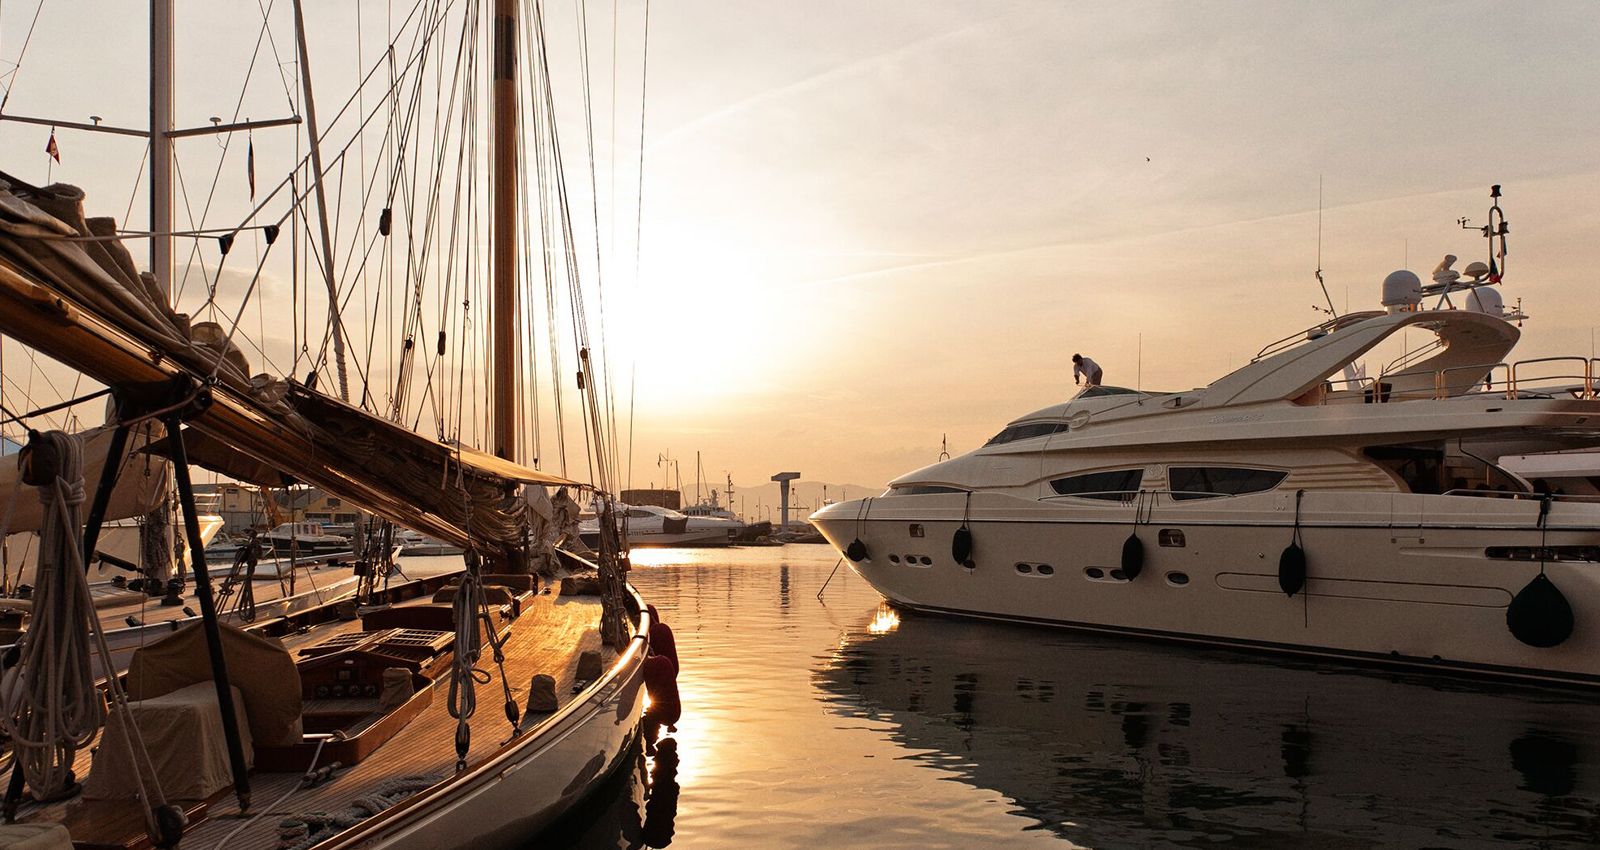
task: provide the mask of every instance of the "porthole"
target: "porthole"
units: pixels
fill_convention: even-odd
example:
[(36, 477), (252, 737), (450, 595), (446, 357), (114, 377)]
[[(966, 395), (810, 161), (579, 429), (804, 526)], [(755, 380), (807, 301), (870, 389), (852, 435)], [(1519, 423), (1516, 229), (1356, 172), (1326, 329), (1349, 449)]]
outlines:
[(904, 556), (905, 562), (909, 564), (913, 564), (917, 563), (917, 556), (912, 554), (908, 554)]
[(1190, 580), (1186, 573), (1178, 571), (1167, 572), (1165, 577), (1168, 584), (1174, 586), (1184, 586), (1188, 584)]
[(1119, 569), (1114, 569), (1109, 572), (1110, 578), (1117, 581), (1127, 581), (1127, 577), (1123, 570)]
[(927, 556), (922, 556), (920, 559), (920, 563), (925, 566), (931, 566), (932, 562), (931, 558)]
[(1098, 567), (1087, 567), (1084, 571), (1087, 578), (1098, 580), (1104, 578), (1105, 574), (1104, 570)]
[(898, 564), (901, 560), (899, 556), (892, 553), (889, 557), (890, 562), (894, 564)]
[(1046, 576), (1051, 576), (1054, 574), (1054, 570), (1052, 566), (1047, 564), (1040, 564), (1036, 567), (1038, 574)]
[(1017, 572), (1023, 574), (1030, 574), (1032, 571), (1032, 565), (1025, 563), (1018, 563), (1014, 566)]

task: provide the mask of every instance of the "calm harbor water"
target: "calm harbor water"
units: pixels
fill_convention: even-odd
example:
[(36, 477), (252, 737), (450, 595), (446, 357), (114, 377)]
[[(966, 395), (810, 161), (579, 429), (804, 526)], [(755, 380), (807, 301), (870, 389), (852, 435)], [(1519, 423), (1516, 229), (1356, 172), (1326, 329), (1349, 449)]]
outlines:
[(674, 734), (679, 764), (658, 760), (651, 790), (650, 762), (614, 781), (605, 796), (535, 846), (736, 848), (861, 847), (1588, 847), (1600, 845), (1600, 702), (1590, 694), (1506, 688), (1359, 669), (1319, 667), (1274, 658), (1080, 636), (1057, 631), (894, 614), (865, 582), (841, 567), (820, 603), (815, 596), (837, 560), (826, 546), (637, 552), (634, 583), (677, 632), (685, 717)]

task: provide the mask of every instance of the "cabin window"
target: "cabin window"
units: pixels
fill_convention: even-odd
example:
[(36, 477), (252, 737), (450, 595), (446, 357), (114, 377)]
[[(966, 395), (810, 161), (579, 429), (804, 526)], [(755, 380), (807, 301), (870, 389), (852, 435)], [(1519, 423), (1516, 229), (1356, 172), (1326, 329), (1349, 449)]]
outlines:
[(1595, 562), (1600, 561), (1600, 546), (1572, 545), (1543, 546), (1542, 547), (1520, 546), (1487, 547), (1485, 551), (1486, 558), (1500, 560), (1537, 561), (1576, 561)]
[(969, 491), (955, 487), (939, 485), (903, 485), (891, 487), (885, 495), (894, 496), (942, 494), (963, 494)]
[(1068, 426), (1065, 422), (1059, 423), (1031, 423), (1010, 425), (985, 443), (985, 446), (997, 445), (1068, 431)]
[(632, 509), (626, 512), (626, 517), (632, 519), (641, 519), (648, 518), (653, 515), (645, 510)]
[(1174, 500), (1188, 500), (1254, 493), (1270, 490), (1278, 486), (1286, 476), (1287, 472), (1271, 470), (1224, 467), (1171, 467), (1168, 471), (1169, 486)]
[(1058, 495), (1121, 501), (1131, 501), (1138, 490), (1142, 477), (1143, 469), (1130, 469), (1086, 474), (1057, 479), (1050, 482), (1052, 490)]

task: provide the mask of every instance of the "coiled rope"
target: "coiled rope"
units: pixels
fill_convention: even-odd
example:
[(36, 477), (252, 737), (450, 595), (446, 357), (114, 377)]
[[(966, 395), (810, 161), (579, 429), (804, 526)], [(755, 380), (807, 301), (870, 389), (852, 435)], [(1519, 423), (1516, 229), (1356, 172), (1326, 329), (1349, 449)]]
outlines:
[[(81, 506), (85, 498), (80, 439), (61, 431), (33, 434), (28, 457), (34, 479), (46, 477), (39, 494), (45, 508), (41, 526), (32, 622), (18, 644), (19, 661), (0, 677), (0, 729), (10, 738), (16, 758), (36, 796), (45, 800), (67, 791), (75, 780), (71, 768), (76, 752), (94, 739), (107, 714), (96, 684), (90, 648), (97, 648), (108, 670), (114, 664), (94, 607), (77, 534), (81, 526)], [(140, 731), (130, 711), (118, 676), (107, 677), (113, 705), (128, 733), (125, 737), (140, 799), (146, 802), (144, 814), (152, 835), (161, 834), (155, 811), (166, 803), (156, 782), (147, 789), (145, 776), (155, 777)]]

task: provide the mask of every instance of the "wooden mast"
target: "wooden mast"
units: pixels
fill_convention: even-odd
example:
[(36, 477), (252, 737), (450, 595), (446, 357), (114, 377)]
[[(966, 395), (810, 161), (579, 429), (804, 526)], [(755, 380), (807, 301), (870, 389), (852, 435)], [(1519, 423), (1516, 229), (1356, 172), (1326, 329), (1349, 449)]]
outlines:
[(509, 460), (517, 460), (518, 424), (516, 420), (517, 380), (517, 259), (516, 254), (518, 179), (517, 159), (518, 137), (516, 62), (519, 0), (494, 0), (491, 160), (492, 188), (491, 319), (491, 437), (494, 454)]
[(173, 156), (171, 132), (173, 128), (172, 104), (173, 48), (173, 0), (151, 0), (150, 45), (149, 141), (150, 145), (150, 265), (158, 288), (170, 304), (172, 296), (172, 190)]

